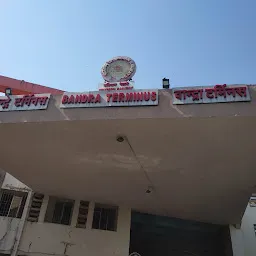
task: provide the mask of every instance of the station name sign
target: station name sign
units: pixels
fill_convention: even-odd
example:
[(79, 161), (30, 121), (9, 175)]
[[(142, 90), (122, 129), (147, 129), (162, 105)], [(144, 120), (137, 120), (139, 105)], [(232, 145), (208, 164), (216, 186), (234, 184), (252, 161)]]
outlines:
[(48, 104), (50, 97), (51, 94), (32, 94), (30, 95), (19, 95), (1, 96), (0, 99), (0, 112), (13, 111), (19, 111), (38, 110), (42, 110), (47, 109)]
[(102, 107), (129, 106), (127, 107), (136, 106), (151, 106), (158, 105), (158, 90), (131, 90), (127, 91), (100, 91), (80, 93), (73, 93), (67, 92), (63, 94), (61, 101), (60, 108), (89, 108)]
[(250, 96), (248, 86), (244, 85), (243, 86), (239, 85), (228, 86), (225, 84), (221, 85), (217, 85), (209, 87), (193, 87), (172, 89), (173, 104), (183, 104), (206, 103), (215, 103), (236, 102), (240, 102), (251, 101)]

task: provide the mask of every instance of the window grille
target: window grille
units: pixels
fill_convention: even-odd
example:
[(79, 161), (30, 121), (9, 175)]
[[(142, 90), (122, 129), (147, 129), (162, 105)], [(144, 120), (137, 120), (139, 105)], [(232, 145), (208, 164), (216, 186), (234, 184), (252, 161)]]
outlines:
[(99, 229), (103, 230), (116, 231), (117, 227), (117, 223), (118, 209), (117, 207), (108, 206), (106, 205), (96, 204), (94, 210), (93, 222), (92, 227), (94, 229)]
[(25, 192), (16, 191), (12, 190), (7, 190), (3, 189), (5, 190), (1, 190), (0, 209), (0, 216), (3, 216), (15, 218), (21, 218), (25, 205), (27, 197), (27, 193)]
[(73, 209), (74, 205), (74, 201), (70, 200), (60, 199), (54, 197), (50, 197), (49, 200), (45, 218), (45, 222), (55, 223), (57, 224), (70, 225)]

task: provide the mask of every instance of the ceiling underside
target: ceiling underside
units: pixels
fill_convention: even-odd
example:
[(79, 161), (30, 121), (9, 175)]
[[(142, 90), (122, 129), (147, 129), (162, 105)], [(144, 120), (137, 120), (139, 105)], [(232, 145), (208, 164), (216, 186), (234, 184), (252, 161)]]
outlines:
[[(0, 137), (2, 145), (0, 152), (0, 167), (10, 173), (35, 190), (47, 194), (114, 204), (125, 205), (138, 211), (219, 224), (232, 224), (240, 221), (251, 193), (255, 190), (256, 180), (255, 163), (256, 141), (255, 137), (256, 125), (256, 117), (229, 117), (218, 118), (147, 119), (92, 121), (69, 121), (34, 123), (0, 124)], [(128, 139), (121, 143), (117, 142), (115, 137), (119, 134), (125, 135)], [(153, 192), (149, 194), (145, 193), (149, 185), (153, 187)]]

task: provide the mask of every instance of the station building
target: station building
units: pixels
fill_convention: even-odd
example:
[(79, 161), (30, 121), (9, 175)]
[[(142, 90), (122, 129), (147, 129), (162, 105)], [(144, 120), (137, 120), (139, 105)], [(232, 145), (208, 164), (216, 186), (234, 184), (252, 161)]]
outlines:
[(23, 256), (57, 255), (124, 256), (132, 255), (151, 256), (162, 254), (178, 256), (183, 255), (256, 256), (256, 239), (255, 235), (256, 213), (255, 200), (251, 195), (255, 192), (256, 184), (255, 159), (256, 145), (255, 133), (256, 129), (256, 85), (219, 85), (183, 88), (115, 91), (104, 90), (82, 93), (65, 92), (0, 76), (0, 84), (2, 88), (20, 91), (0, 98), (0, 166), (1, 170), (0, 181), (1, 186), (0, 205), (0, 253), (4, 255)]

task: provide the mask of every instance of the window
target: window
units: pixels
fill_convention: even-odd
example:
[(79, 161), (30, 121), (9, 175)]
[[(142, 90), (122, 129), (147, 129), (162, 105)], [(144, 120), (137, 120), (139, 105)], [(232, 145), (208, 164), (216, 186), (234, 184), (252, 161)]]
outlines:
[(4, 216), (16, 218), (21, 218), (24, 208), (26, 202), (27, 194), (26, 192), (23, 192), (11, 190), (7, 190), (3, 189), (2, 191), (1, 189), (0, 209), (0, 216)]
[(76, 227), (79, 228), (86, 228), (87, 216), (88, 214), (89, 202), (84, 201), (80, 201), (79, 211), (78, 216), (77, 223)]
[(45, 217), (45, 222), (55, 223), (57, 224), (70, 225), (73, 209), (74, 205), (74, 201), (72, 200), (61, 199), (53, 197), (50, 197), (49, 200), (47, 209)]
[(116, 231), (117, 227), (117, 222), (118, 208), (99, 204), (96, 204), (95, 206), (93, 219), (92, 228), (95, 229), (107, 230), (112, 231)]

